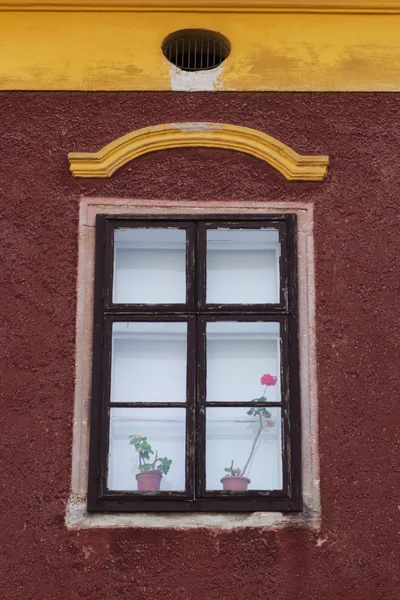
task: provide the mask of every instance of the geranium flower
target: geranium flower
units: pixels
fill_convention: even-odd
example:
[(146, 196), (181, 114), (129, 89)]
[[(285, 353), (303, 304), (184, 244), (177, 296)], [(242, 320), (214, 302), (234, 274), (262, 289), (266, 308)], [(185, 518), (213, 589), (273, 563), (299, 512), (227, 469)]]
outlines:
[(264, 374), (261, 378), (260, 382), (261, 382), (262, 385), (271, 386), (275, 386), (277, 382), (277, 377), (269, 374)]

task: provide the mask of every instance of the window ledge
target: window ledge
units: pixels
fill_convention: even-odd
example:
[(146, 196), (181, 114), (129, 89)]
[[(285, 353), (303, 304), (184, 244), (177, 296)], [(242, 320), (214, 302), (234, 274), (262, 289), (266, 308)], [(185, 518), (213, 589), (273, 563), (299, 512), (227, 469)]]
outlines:
[(114, 528), (174, 528), (178, 529), (185, 528), (208, 528), (231, 529), (248, 527), (277, 528), (288, 526), (305, 526), (318, 529), (320, 525), (320, 519), (318, 511), (311, 510), (307, 508), (299, 513), (260, 512), (248, 513), (140, 513), (87, 513), (86, 497), (71, 494), (68, 501), (65, 523), (68, 529)]

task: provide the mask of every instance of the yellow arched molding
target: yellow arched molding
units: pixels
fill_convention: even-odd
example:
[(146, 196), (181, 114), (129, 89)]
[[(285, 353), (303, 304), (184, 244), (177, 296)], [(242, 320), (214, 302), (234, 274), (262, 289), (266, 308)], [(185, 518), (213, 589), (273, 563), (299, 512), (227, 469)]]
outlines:
[(256, 130), (235, 125), (212, 123), (175, 123), (143, 128), (119, 138), (95, 153), (69, 152), (70, 169), (74, 177), (109, 177), (124, 164), (147, 153), (174, 148), (189, 147), (208, 147), (234, 150), (252, 155), (267, 162), (279, 171), (289, 180), (323, 180), (326, 174), (328, 163), (328, 156), (310, 156), (300, 155), (283, 143), (268, 135)]

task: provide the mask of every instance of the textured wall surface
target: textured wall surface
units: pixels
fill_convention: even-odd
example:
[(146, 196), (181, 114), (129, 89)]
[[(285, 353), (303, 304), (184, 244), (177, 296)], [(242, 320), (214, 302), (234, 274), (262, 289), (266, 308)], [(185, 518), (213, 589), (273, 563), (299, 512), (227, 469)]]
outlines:
[[(243, 598), (285, 600), (394, 600), (400, 598), (399, 551), (399, 407), (400, 375), (399, 294), (400, 290), (399, 215), (400, 94), (289, 94), (23, 93), (0, 94), (1, 148), (0, 182), (2, 258), (1, 267), (1, 476), (0, 481), (1, 595), (8, 600), (134, 600), (239, 600)], [(77, 250), (78, 199), (80, 195), (180, 199), (302, 200), (315, 203), (318, 381), (319, 385), (322, 528), (319, 532), (298, 528), (278, 530), (113, 530), (67, 531), (63, 525), (70, 480), (74, 383), (74, 333)], [(249, 156), (219, 150), (185, 149), (147, 155), (123, 167), (110, 180), (74, 180), (68, 170), (68, 151), (95, 151), (108, 142), (136, 128), (174, 121), (220, 121), (261, 129), (304, 154), (329, 154), (331, 167), (326, 182), (288, 182), (270, 166)]]

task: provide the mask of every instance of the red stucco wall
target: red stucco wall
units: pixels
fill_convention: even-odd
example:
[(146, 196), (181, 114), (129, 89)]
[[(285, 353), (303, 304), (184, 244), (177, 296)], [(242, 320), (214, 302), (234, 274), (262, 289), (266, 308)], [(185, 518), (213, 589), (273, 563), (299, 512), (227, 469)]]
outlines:
[[(399, 316), (400, 94), (308, 94), (4, 93), (0, 95), (1, 148), (0, 183), (2, 256), (1, 269), (2, 372), (1, 409), (1, 597), (10, 600), (220, 600), (265, 599), (350, 600), (394, 600), (400, 598), (399, 539), (399, 453), (400, 353)], [(77, 250), (78, 198), (82, 195), (180, 199), (302, 200), (315, 203), (318, 368), (323, 525), (320, 533), (298, 528), (279, 530), (96, 530), (73, 532), (65, 530), (64, 517), (70, 480), (74, 378), (74, 333)], [(272, 135), (304, 154), (329, 154), (331, 167), (325, 183), (289, 183), (268, 165), (249, 156), (220, 150), (189, 149), (150, 154), (125, 166), (109, 180), (73, 179), (68, 170), (68, 151), (94, 151), (127, 131), (153, 124), (191, 120), (227, 122), (257, 128)]]

